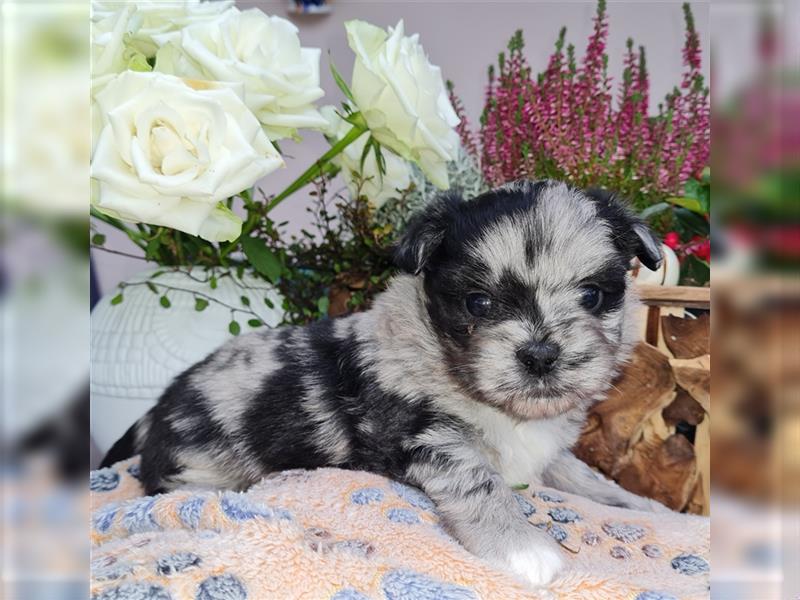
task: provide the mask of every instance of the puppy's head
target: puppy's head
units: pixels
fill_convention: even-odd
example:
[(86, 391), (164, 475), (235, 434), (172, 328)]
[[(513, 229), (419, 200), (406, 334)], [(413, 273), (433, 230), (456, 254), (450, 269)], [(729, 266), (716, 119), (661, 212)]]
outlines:
[(442, 197), (413, 219), (395, 251), (396, 264), (405, 271), (423, 277), (427, 315), (444, 351), (452, 378), (472, 397), (522, 419), (552, 417), (577, 407), (586, 407), (605, 391), (619, 366), (628, 356), (636, 337), (631, 327), (636, 300), (626, 272), (634, 255), (652, 269), (661, 262), (660, 246), (647, 226), (606, 191), (584, 192), (555, 181), (521, 181), (487, 193), (466, 202), (452, 195)]

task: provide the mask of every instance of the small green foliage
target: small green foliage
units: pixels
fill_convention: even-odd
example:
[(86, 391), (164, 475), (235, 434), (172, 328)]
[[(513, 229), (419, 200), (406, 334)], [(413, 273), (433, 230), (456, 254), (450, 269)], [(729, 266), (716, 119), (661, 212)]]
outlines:
[(171, 303), (167, 296), (166, 295), (162, 295), (159, 300), (160, 304), (163, 308), (167, 309), (171, 307)]
[(241, 296), (240, 300), (243, 305), (249, 307), (250, 305), (250, 299), (246, 296)]
[(529, 488), (529, 484), (521, 483), (517, 484), (515, 484), (511, 486), (512, 490), (518, 491), (525, 490)]
[(116, 305), (120, 305), (118, 304), (122, 303), (124, 298), (122, 293), (120, 292), (111, 299), (110, 304), (115, 306)]
[(199, 312), (201, 312), (207, 308), (209, 304), (208, 300), (198, 297), (196, 298), (195, 299), (195, 310)]
[(281, 274), (282, 268), (281, 262), (275, 253), (267, 247), (264, 240), (256, 237), (249, 237), (241, 239), (242, 249), (253, 267), (260, 273), (273, 283), (277, 282)]
[(260, 327), (264, 324), (263, 323), (260, 319), (249, 319), (247, 322), (249, 326), (255, 328)]
[(218, 283), (217, 277), (214, 275), (212, 275), (209, 280), (209, 285), (212, 290), (217, 289)]
[(146, 284), (148, 288), (152, 293), (157, 294), (159, 293), (157, 287), (151, 281), (147, 281)]
[(232, 335), (237, 336), (240, 334), (241, 330), (240, 324), (235, 320), (231, 320), (229, 324), (228, 330)]
[(98, 233), (97, 233), (92, 236), (91, 241), (93, 245), (101, 246), (105, 243), (106, 239), (106, 236), (102, 234)]

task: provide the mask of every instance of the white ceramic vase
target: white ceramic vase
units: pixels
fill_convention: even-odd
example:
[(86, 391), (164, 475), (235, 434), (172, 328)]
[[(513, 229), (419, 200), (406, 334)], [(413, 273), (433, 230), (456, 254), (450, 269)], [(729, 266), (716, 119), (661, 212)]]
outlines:
[[(94, 441), (102, 452), (106, 452), (131, 424), (153, 406), (170, 381), (188, 367), (202, 359), (230, 338), (231, 309), (212, 301), (201, 313), (195, 309), (195, 297), (189, 292), (168, 291), (171, 308), (165, 308), (159, 303), (162, 287), (156, 295), (145, 285), (127, 285), (123, 291), (123, 302), (113, 306), (110, 301), (120, 292), (116, 289), (100, 300), (91, 314), (91, 428)], [(219, 278), (215, 289), (180, 272), (166, 272), (155, 279), (154, 283), (195, 291), (212, 297), (233, 307), (244, 308), (242, 296), (249, 298), (250, 308), (267, 327), (277, 326), (281, 319), (281, 297), (268, 283), (246, 272), (240, 282), (228, 277)], [(256, 317), (243, 313), (236, 313), (235, 318), (240, 325), (242, 335), (254, 329), (246, 322)], [(132, 278), (129, 283), (145, 282), (155, 269)], [(205, 272), (196, 268), (193, 272), (195, 277), (205, 278)], [(275, 308), (270, 308), (264, 301), (265, 296), (270, 299)]]

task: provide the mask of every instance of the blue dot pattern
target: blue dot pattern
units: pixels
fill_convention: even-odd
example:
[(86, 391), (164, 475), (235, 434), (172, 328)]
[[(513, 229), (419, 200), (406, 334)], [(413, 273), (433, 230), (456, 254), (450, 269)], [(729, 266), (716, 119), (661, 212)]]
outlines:
[(90, 472), (90, 490), (94, 492), (104, 492), (116, 489), (119, 485), (120, 477), (116, 470), (112, 468), (105, 468)]
[(169, 555), (158, 559), (156, 566), (156, 571), (161, 575), (169, 576), (186, 570), (192, 567), (197, 566), (202, 562), (199, 556), (190, 552), (182, 552)]
[(154, 517), (152, 510), (155, 504), (155, 499), (150, 497), (146, 497), (136, 501), (128, 507), (122, 518), (123, 525), (132, 533), (139, 533), (159, 530), (160, 528)]
[(698, 556), (690, 554), (682, 554), (672, 559), (671, 566), (680, 573), (686, 575), (695, 575), (708, 572), (709, 570), (709, 565), (706, 560)]
[(567, 508), (553, 508), (548, 511), (548, 513), (553, 520), (560, 523), (571, 523), (580, 520), (580, 516), (574, 510)]
[(259, 503), (253, 503), (244, 495), (237, 493), (230, 492), (223, 495), (220, 501), (220, 505), (224, 513), (230, 518), (238, 521), (253, 519), (258, 517), (268, 519), (279, 519), (290, 520), (291, 516), (286, 510), (278, 508), (271, 508)]
[(564, 501), (562, 497), (555, 493), (546, 491), (541, 491), (536, 494), (541, 500), (548, 502), (560, 503)]
[(158, 585), (145, 582), (129, 582), (116, 587), (105, 590), (101, 593), (93, 596), (93, 600), (172, 600), (171, 595), (162, 587)]
[(564, 528), (557, 524), (553, 523), (541, 523), (536, 525), (537, 528), (545, 530), (548, 533), (559, 543), (565, 540), (568, 536), (567, 532)]
[(344, 541), (337, 542), (333, 544), (333, 548), (337, 550), (342, 550), (358, 556), (366, 557), (374, 552), (374, 547), (368, 542), (360, 540), (342, 540)]
[(646, 591), (641, 593), (636, 596), (635, 600), (679, 600), (674, 596), (670, 594), (655, 591)]
[(351, 493), (351, 500), (354, 504), (361, 505), (366, 505), (375, 502), (383, 501), (384, 495), (383, 491), (377, 488), (364, 488)]
[(205, 504), (205, 499), (201, 497), (194, 497), (187, 500), (180, 505), (178, 509), (178, 515), (181, 521), (188, 527), (194, 529), (198, 528), (201, 514)]
[(111, 504), (101, 508), (97, 511), (95, 513), (93, 522), (95, 530), (101, 533), (107, 532), (111, 526), (116, 515), (118, 508), (116, 504)]
[(412, 487), (392, 480), (390, 483), (391, 488), (402, 498), (414, 507), (428, 511), (434, 511), (435, 505), (431, 499), (421, 491)]
[(515, 493), (514, 496), (522, 511), (526, 518), (536, 513), (536, 508), (527, 500), (521, 495)]
[(335, 593), (331, 598), (331, 600), (370, 600), (369, 597), (363, 594), (352, 588), (345, 588)]
[(397, 523), (412, 524), (416, 524), (420, 522), (418, 515), (412, 510), (401, 508), (392, 508), (387, 511), (387, 516), (390, 521)]
[(206, 579), (200, 584), (196, 596), (196, 600), (246, 600), (247, 596), (246, 589), (239, 579), (229, 574), (225, 574), (218, 576), (213, 576)]
[(602, 530), (608, 535), (624, 543), (630, 543), (641, 539), (646, 533), (644, 528), (637, 525), (626, 523), (609, 522), (602, 525)]
[(652, 544), (647, 544), (642, 547), (642, 551), (647, 557), (652, 558), (659, 558), (662, 556), (662, 552), (659, 546)]
[(425, 575), (408, 570), (395, 570), (387, 573), (383, 578), (381, 583), (382, 589), (387, 600), (476, 600), (476, 596), (472, 590), (458, 585), (442, 582)]
[(124, 563), (117, 563), (101, 568), (95, 569), (93, 572), (93, 577), (98, 581), (107, 581), (119, 579), (126, 575), (133, 573), (133, 568), (131, 565)]
[(128, 466), (127, 471), (129, 475), (138, 480), (141, 480), (141, 475), (140, 466), (137, 462)]

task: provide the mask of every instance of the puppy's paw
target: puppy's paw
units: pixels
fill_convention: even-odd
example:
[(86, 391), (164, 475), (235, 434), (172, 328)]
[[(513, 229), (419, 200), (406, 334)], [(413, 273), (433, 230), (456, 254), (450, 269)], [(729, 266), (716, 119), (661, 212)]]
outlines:
[(537, 587), (549, 584), (562, 569), (565, 563), (559, 547), (549, 539), (543, 538), (532, 543), (523, 548), (510, 552), (507, 559), (507, 568), (520, 579), (531, 586)]

